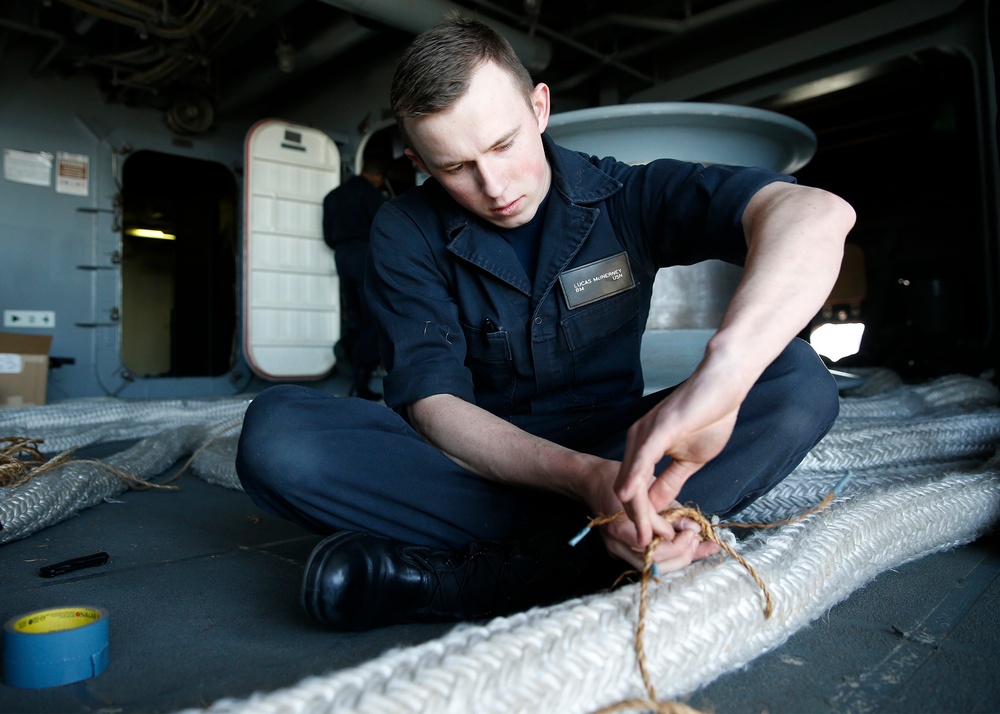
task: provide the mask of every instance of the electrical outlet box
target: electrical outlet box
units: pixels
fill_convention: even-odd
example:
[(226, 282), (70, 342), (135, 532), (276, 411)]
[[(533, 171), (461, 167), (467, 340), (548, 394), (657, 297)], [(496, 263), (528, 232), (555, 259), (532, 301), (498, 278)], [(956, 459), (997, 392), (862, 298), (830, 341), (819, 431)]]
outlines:
[(4, 314), (3, 327), (50, 329), (55, 327), (56, 323), (55, 311), (25, 310), (4, 310)]

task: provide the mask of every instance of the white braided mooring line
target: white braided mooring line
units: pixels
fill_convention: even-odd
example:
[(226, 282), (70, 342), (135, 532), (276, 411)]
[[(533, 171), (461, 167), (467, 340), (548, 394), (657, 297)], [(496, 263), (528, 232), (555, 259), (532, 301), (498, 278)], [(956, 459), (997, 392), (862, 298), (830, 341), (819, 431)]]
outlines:
[(21, 407), (0, 410), (0, 436), (16, 436), (45, 439), (40, 450), (51, 455), (73, 447), (80, 447), (95, 443), (132, 440), (157, 435), (166, 430), (193, 424), (215, 424), (231, 421), (242, 416), (252, 399), (248, 396), (222, 398), (142, 400), (131, 401), (112, 398), (93, 398), (33, 407)]
[[(207, 482), (237, 490), (243, 490), (235, 471), (234, 461), (240, 421), (247, 404), (236, 403), (206, 410), (196, 410), (191, 423), (178, 425), (176, 415), (171, 419), (172, 425), (142, 439), (131, 447), (102, 459), (104, 463), (139, 479), (147, 480), (162, 473), (185, 456), (196, 454), (190, 468)], [(119, 495), (129, 487), (128, 483), (98, 464), (81, 461), (70, 461), (15, 488), (0, 488), (0, 545), (23, 538), (65, 519), (82, 509), (94, 506)], [(112, 429), (119, 434), (128, 425), (115, 425)], [(207, 421), (223, 418), (230, 421)]]
[(949, 406), (967, 409), (1000, 404), (1000, 390), (990, 382), (965, 375), (947, 375), (918, 386), (905, 386), (895, 383), (898, 378), (892, 373), (885, 374), (879, 373), (881, 388), (872, 392), (878, 383), (866, 384), (866, 393), (851, 391), (846, 399), (842, 399), (839, 420), (867, 418), (897, 420), (912, 417)]
[[(70, 461), (15, 488), (0, 488), (0, 544), (23, 538), (67, 518), (81, 509), (97, 505), (124, 492), (129, 486), (126, 481), (97, 464), (84, 461)], [(141, 440), (129, 448), (101, 461), (139, 479), (148, 479), (162, 473), (184, 456), (193, 452), (210, 438), (212, 427), (194, 424), (174, 428)], [(219, 479), (220, 485), (230, 485)]]
[[(975, 472), (950, 474), (836, 501), (830, 508), (799, 523), (762, 533), (744, 545), (744, 556), (770, 586), (776, 609), (769, 621), (763, 618), (760, 592), (738, 564), (719, 555), (662, 579), (652, 590), (644, 640), (651, 674), (660, 697), (676, 700), (773, 648), (882, 571), (934, 551), (969, 542), (989, 528), (1000, 514), (1000, 474), (994, 464)], [(240, 699), (220, 700), (206, 710), (212, 714), (318, 714), (359, 712), (484, 713), (584, 713), (643, 693), (633, 650), (639, 586), (631, 585), (615, 591), (493, 620), (481, 626), (464, 626), (435, 641), (386, 654), (361, 666), (324, 676), (307, 678), (294, 687)]]

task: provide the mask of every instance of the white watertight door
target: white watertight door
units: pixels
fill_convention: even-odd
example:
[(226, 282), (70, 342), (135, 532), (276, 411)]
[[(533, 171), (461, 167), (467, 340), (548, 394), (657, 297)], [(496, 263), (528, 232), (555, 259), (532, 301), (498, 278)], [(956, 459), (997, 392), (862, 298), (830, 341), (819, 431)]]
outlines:
[(246, 138), (245, 187), (243, 313), (244, 351), (250, 367), (258, 375), (271, 380), (316, 379), (328, 374), (334, 365), (333, 345), (340, 336), (339, 284), (333, 257), (322, 236), (322, 203), (326, 194), (340, 183), (340, 157), (335, 142), (319, 130), (276, 120), (264, 120), (252, 126)]

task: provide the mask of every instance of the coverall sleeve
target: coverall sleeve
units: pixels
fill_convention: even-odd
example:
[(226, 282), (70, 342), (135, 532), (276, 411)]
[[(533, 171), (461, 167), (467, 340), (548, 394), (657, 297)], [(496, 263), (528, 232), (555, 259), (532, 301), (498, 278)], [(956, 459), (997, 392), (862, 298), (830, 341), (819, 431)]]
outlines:
[(472, 375), (464, 364), (466, 352), (465, 338), (459, 322), (458, 309), (448, 285), (447, 276), (435, 259), (434, 252), (420, 227), (391, 203), (387, 203), (380, 210), (373, 225), (365, 283), (366, 292), (374, 319), (378, 327), (383, 364), (389, 374), (383, 382), (386, 405), (397, 410), (419, 399), (436, 394), (451, 394), (475, 404)]
[(640, 257), (647, 272), (654, 273), (658, 268), (676, 265), (689, 265), (713, 258), (742, 266), (747, 248), (742, 226), (743, 212), (751, 197), (764, 186), (776, 181), (795, 182), (794, 177), (763, 169), (716, 165), (708, 166), (662, 159), (638, 168), (619, 164), (616, 173), (624, 188), (611, 199), (611, 214), (620, 217), (618, 228), (623, 238)]

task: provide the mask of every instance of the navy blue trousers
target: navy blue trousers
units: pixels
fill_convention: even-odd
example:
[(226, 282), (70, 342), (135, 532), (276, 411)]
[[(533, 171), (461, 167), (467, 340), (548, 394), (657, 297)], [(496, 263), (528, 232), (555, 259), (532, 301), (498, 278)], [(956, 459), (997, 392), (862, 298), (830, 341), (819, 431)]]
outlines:
[[(427, 443), (399, 415), (384, 406), (360, 399), (337, 397), (306, 387), (285, 385), (269, 388), (255, 398), (246, 412), (235, 466), (245, 490), (263, 510), (293, 521), (318, 534), (347, 529), (382, 535), (413, 544), (455, 549), (475, 540), (517, 539), (554, 526), (564, 528), (568, 540), (590, 517), (581, 504), (555, 494), (497, 484), (463, 469)], [(723, 452), (691, 477), (678, 496), (681, 503), (697, 505), (705, 514), (734, 514), (780, 482), (827, 432), (839, 412), (836, 383), (811, 347), (797, 339), (765, 371), (741, 407), (734, 433)], [(555, 416), (518, 416), (511, 421), (524, 430), (579, 451), (621, 460), (628, 427), (668, 394), (670, 389), (646, 396), (625, 407)]]

